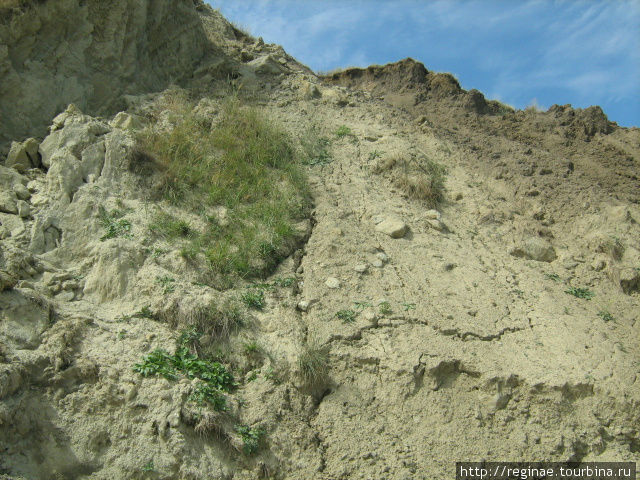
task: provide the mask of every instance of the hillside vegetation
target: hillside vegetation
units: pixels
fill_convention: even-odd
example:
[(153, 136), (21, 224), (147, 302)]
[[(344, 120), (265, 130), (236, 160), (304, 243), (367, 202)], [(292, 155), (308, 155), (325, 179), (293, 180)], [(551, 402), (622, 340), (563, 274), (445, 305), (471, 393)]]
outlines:
[(433, 72), (412, 59), (318, 76), (278, 47), (243, 33), (202, 2), (190, 0), (49, 0), (10, 10), (0, 28), (0, 194), (0, 479), (41, 480), (453, 479), (456, 461), (640, 461), (640, 402), (638, 328), (640, 305), (640, 130), (617, 127), (599, 107), (519, 111), (461, 88), (453, 75)]

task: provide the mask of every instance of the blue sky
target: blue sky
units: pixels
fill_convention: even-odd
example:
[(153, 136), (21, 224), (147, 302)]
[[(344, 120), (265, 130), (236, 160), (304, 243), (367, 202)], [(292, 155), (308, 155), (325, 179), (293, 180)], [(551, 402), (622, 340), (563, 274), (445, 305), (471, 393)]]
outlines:
[(545, 109), (555, 103), (583, 108), (600, 104), (610, 119), (624, 126), (640, 126), (640, 0), (565, 1), (553, 0), (299, 0), (210, 0), (228, 19), (269, 43), (279, 43), (293, 56), (316, 71), (326, 71), (341, 67), (383, 64), (410, 57), (423, 62), (429, 70), (452, 72), (466, 89), (477, 88), (487, 95), (521, 109), (533, 104)]

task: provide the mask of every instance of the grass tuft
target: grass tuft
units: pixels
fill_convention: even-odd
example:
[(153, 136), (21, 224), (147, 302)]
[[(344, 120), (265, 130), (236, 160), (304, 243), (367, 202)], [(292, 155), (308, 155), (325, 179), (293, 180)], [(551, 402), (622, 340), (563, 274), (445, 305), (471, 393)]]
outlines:
[(412, 157), (408, 159), (402, 156), (391, 156), (379, 160), (372, 172), (378, 174), (388, 174), (393, 184), (404, 192), (410, 198), (423, 201), (430, 207), (435, 207), (445, 199), (446, 167), (428, 158), (417, 159)]
[(122, 211), (116, 209), (109, 212), (102, 206), (100, 206), (99, 213), (100, 222), (105, 230), (105, 234), (99, 239), (102, 241), (113, 238), (119, 237), (132, 238), (131, 229), (131, 223), (127, 220), (123, 218), (124, 214)]
[(235, 430), (240, 436), (242, 440), (243, 444), (243, 450), (248, 456), (258, 451), (259, 447), (260, 441), (265, 434), (265, 431), (261, 428), (252, 428), (246, 425), (241, 425), (239, 424), (235, 426)]
[[(195, 232), (188, 223), (164, 214), (155, 219), (150, 229), (169, 239), (188, 238), (189, 244), (182, 247), (182, 255), (191, 260), (202, 257), (214, 273), (223, 276), (256, 277), (270, 273), (280, 260), (292, 252), (301, 236), (293, 225), (309, 216), (311, 204), (307, 182), (291, 138), (281, 129), (257, 109), (244, 106), (237, 100), (230, 100), (223, 105), (219, 121), (214, 125), (193, 113), (192, 105), (183, 98), (178, 97), (169, 102), (169, 120), (174, 126), (169, 132), (153, 125), (140, 132), (138, 139), (138, 149), (141, 155), (153, 159), (153, 163), (163, 176), (160, 188), (166, 200), (200, 215), (207, 225), (203, 232)], [(226, 222), (221, 222), (211, 212), (223, 206), (227, 213)]]
[(595, 296), (595, 294), (587, 288), (584, 288), (572, 287), (567, 290), (564, 292), (579, 298), (589, 300)]
[(241, 297), (243, 303), (249, 308), (260, 310), (264, 308), (265, 304), (264, 291), (256, 289), (244, 292)]
[(351, 323), (355, 322), (357, 316), (356, 312), (350, 309), (344, 309), (342, 310), (341, 310), (336, 313), (336, 317), (342, 321), (344, 323)]
[(317, 383), (326, 376), (329, 366), (329, 356), (327, 347), (307, 343), (303, 348), (298, 359), (298, 364), (301, 373), (306, 382), (313, 385)]

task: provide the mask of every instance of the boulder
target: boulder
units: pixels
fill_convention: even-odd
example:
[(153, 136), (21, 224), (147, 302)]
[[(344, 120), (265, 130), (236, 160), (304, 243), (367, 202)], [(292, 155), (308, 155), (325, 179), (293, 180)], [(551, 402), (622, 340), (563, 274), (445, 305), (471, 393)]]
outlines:
[(285, 67), (273, 57), (270, 53), (269, 55), (259, 57), (256, 59), (248, 63), (256, 73), (261, 74), (265, 74), (276, 75), (285, 72)]
[(330, 277), (326, 280), (325, 284), (328, 288), (335, 289), (336, 289), (340, 288), (341, 284), (339, 280), (334, 277)]
[(400, 219), (396, 217), (389, 217), (384, 220), (376, 225), (375, 229), (380, 232), (386, 234), (392, 238), (396, 239), (404, 237), (408, 230), (408, 226)]
[(40, 162), (38, 153), (39, 143), (34, 138), (30, 138), (23, 142), (12, 142), (10, 151), (7, 158), (6, 166), (12, 168), (21, 173), (23, 173), (28, 169), (40, 166)]
[(101, 136), (109, 132), (110, 128), (104, 123), (81, 114), (74, 109), (69, 109), (57, 117), (64, 116), (64, 119), (57, 123), (63, 126), (55, 129), (52, 128), (52, 133), (46, 137), (40, 145), (39, 150), (42, 160), (42, 164), (48, 169), (51, 165), (51, 159), (60, 150), (65, 149), (79, 160), (84, 149), (98, 141), (97, 137)]
[(80, 167), (82, 172), (82, 176), (85, 182), (89, 182), (89, 178), (98, 178), (101, 174), (104, 165), (105, 157), (105, 142), (101, 140), (97, 143), (90, 145), (83, 150), (81, 156), (81, 163)]
[(29, 217), (31, 212), (30, 207), (30, 206), (27, 202), (22, 200), (18, 200), (16, 203), (18, 215), (22, 218), (27, 218)]
[(113, 128), (117, 128), (125, 130), (134, 130), (139, 129), (143, 127), (143, 122), (142, 118), (136, 115), (123, 112), (119, 112), (113, 119), (109, 124)]
[(555, 250), (549, 242), (539, 237), (531, 237), (526, 239), (522, 246), (516, 247), (511, 250), (510, 254), (516, 257), (523, 258), (543, 262), (551, 262), (557, 258)]
[(14, 192), (10, 190), (2, 189), (4, 190), (0, 190), (0, 212), (3, 212), (13, 214), (18, 214), (17, 203), (17, 198)]
[(49, 158), (50, 167), (47, 176), (48, 189), (51, 195), (60, 198), (66, 196), (71, 200), (74, 194), (78, 188), (83, 182), (82, 172), (80, 163), (74, 155), (64, 147), (62, 150), (56, 151), (54, 155)]

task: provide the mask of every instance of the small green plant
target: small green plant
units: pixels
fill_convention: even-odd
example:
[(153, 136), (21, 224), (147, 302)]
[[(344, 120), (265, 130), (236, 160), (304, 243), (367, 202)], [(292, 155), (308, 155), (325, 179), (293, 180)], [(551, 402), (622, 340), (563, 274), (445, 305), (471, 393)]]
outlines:
[(281, 379), (274, 369), (270, 366), (265, 371), (263, 375), (265, 379), (270, 381), (276, 385), (281, 383)]
[(589, 300), (595, 296), (595, 294), (587, 288), (572, 287), (567, 290), (564, 292), (579, 298)]
[(249, 308), (260, 310), (264, 309), (265, 303), (264, 292), (261, 290), (255, 289), (244, 292), (241, 296), (241, 301)]
[(165, 295), (175, 292), (175, 279), (166, 275), (164, 276), (156, 278), (156, 284), (161, 286)]
[(403, 302), (402, 304), (404, 311), (415, 310), (416, 306), (416, 304), (414, 303)]
[(605, 310), (601, 310), (603, 311), (598, 312), (598, 316), (605, 322), (614, 321), (615, 319), (611, 313)]
[(382, 157), (383, 152), (377, 151), (379, 150), (375, 150), (371, 152), (370, 151), (368, 158), (371, 161)]
[(198, 384), (193, 392), (188, 399), (200, 405), (210, 404), (215, 411), (224, 411), (227, 409), (226, 398), (220, 390), (209, 384), (204, 382)]
[(145, 377), (159, 375), (169, 380), (175, 380), (181, 375), (191, 378), (198, 378), (213, 388), (225, 392), (231, 391), (235, 385), (233, 376), (221, 363), (201, 359), (190, 353), (188, 348), (180, 346), (173, 355), (162, 349), (157, 349), (143, 359), (142, 363), (134, 365), (133, 370)]
[(256, 380), (258, 376), (257, 372), (255, 370), (250, 373), (250, 374), (247, 378), (246, 382), (248, 383)]
[(550, 273), (545, 274), (545, 276), (551, 280), (555, 281), (553, 282), (558, 282), (561, 280), (559, 275), (554, 273), (548, 274)]
[(569, 309), (567, 309), (569, 308), (565, 306), (563, 310), (563, 312), (565, 315), (569, 315), (570, 313)]
[(118, 339), (122, 340), (126, 338), (127, 334), (127, 331), (123, 329), (118, 332)]
[(153, 460), (151, 460), (145, 464), (141, 469), (144, 472), (152, 472), (156, 469), (155, 468)]
[(191, 226), (184, 220), (178, 219), (167, 213), (163, 212), (155, 216), (153, 223), (149, 224), (149, 230), (153, 233), (167, 239), (171, 240), (182, 237), (183, 238), (188, 237), (192, 232)]
[(380, 314), (385, 315), (390, 315), (392, 312), (391, 304), (387, 301), (380, 302), (379, 309)]
[(242, 440), (243, 444), (243, 449), (246, 454), (250, 455), (256, 452), (259, 448), (260, 440), (265, 434), (264, 429), (260, 428), (252, 428), (246, 425), (241, 425), (239, 424), (234, 427), (235, 431), (239, 434)]
[(199, 340), (202, 335), (195, 326), (192, 326), (181, 331), (181, 332), (177, 340), (177, 345), (188, 349), (191, 351), (196, 350), (199, 344)]
[(356, 320), (357, 314), (356, 312), (350, 309), (344, 309), (342, 310), (341, 310), (336, 313), (336, 317), (342, 321), (344, 323), (352, 323)]
[(273, 283), (276, 286), (285, 288), (288, 287), (292, 286), (295, 282), (296, 279), (293, 277), (288, 277), (284, 278), (276, 278)]
[(356, 310), (361, 311), (369, 307), (370, 307), (374, 306), (369, 302), (365, 301), (355, 301), (354, 303)]
[(151, 253), (151, 257), (154, 258), (159, 258), (159, 257), (168, 253), (168, 250), (164, 249), (155, 248)]
[(120, 237), (131, 238), (131, 223), (127, 220), (123, 218), (124, 214), (121, 210), (113, 210), (109, 212), (102, 206), (100, 206), (99, 213), (99, 217), (103, 227), (106, 232), (100, 239), (102, 241), (113, 238)]
[(149, 305), (147, 305), (142, 307), (142, 309), (130, 316), (133, 318), (140, 318), (155, 319), (155, 315), (154, 314), (151, 310)]
[(251, 341), (249, 342), (245, 342), (243, 345), (244, 350), (246, 354), (254, 354), (260, 351), (260, 348), (256, 341)]
[(331, 142), (327, 137), (316, 137), (303, 141), (303, 147), (305, 151), (305, 163), (312, 166), (319, 165), (326, 165), (332, 162), (332, 158), (329, 149)]
[(341, 125), (335, 132), (335, 136), (339, 138), (343, 138), (347, 136), (351, 137), (355, 137), (355, 136), (350, 128), (345, 125)]

